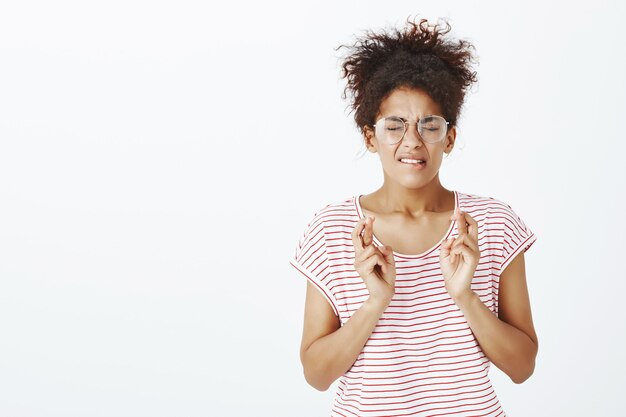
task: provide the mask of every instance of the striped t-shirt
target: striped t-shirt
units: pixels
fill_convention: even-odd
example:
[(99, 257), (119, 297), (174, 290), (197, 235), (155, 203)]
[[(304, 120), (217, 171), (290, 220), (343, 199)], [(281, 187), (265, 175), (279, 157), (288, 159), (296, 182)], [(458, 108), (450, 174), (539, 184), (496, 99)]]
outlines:
[[(462, 313), (446, 291), (439, 261), (440, 245), (446, 238), (458, 236), (455, 219), (445, 234), (434, 247), (420, 254), (413, 255), (394, 252), (396, 271), (395, 294), (351, 368), (340, 377), (332, 409), (332, 416), (506, 416), (488, 376), (490, 362), (483, 352)], [(354, 266), (354, 251), (351, 234), (356, 224), (363, 215), (357, 195), (345, 200), (325, 206), (315, 214), (307, 226), (290, 263), (322, 293), (343, 325), (370, 295)], [(494, 314), (498, 313), (498, 291), (500, 274), (517, 254), (528, 249), (537, 238), (509, 205), (499, 200), (455, 191), (455, 206), (468, 213), (477, 221), (480, 258), (471, 287)], [(374, 236), (373, 240), (378, 246), (383, 244)]]

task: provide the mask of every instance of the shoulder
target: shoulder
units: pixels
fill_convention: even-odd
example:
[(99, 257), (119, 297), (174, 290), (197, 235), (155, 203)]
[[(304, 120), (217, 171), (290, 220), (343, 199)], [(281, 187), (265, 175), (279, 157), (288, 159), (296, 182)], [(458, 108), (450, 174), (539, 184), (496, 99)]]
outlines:
[(519, 214), (515, 211), (511, 205), (504, 201), (490, 196), (481, 196), (465, 193), (460, 195), (461, 205), (461, 209), (468, 212), (472, 217), (476, 217), (480, 225), (481, 221), (485, 227), (490, 230), (497, 233), (502, 238), (511, 245), (515, 245), (520, 242), (524, 243), (527, 241), (531, 244), (536, 238), (533, 232), (528, 226)]
[(355, 200), (357, 196), (349, 196), (326, 204), (315, 210), (311, 218), (308, 227), (331, 227), (335, 224), (353, 220), (353, 218), (358, 217)]
[(459, 195), (461, 209), (470, 214), (477, 222), (479, 226), (479, 235), (484, 236), (489, 244), (489, 251), (495, 251), (498, 271), (503, 271), (517, 254), (530, 248), (537, 238), (532, 230), (508, 203), (499, 199), (489, 196), (481, 196), (473, 194), (463, 193)]
[(510, 204), (500, 199), (490, 196), (481, 195), (466, 193), (459, 193), (459, 202), (461, 210), (465, 211), (476, 220), (480, 228), (489, 234), (494, 234), (502, 238), (508, 235), (523, 235), (530, 234), (530, 231), (524, 221), (512, 207)]
[(472, 214), (472, 212), (484, 213), (489, 215), (489, 217), (515, 214), (511, 206), (502, 200), (490, 196), (468, 193), (457, 191), (459, 198), (459, 205), (462, 210)]
[(351, 229), (358, 220), (357, 211), (354, 203), (355, 197), (348, 197), (323, 205), (316, 210), (312, 216), (310, 216), (303, 233), (300, 238), (296, 253), (296, 257), (309, 253), (313, 249), (324, 247), (328, 241), (332, 240)]

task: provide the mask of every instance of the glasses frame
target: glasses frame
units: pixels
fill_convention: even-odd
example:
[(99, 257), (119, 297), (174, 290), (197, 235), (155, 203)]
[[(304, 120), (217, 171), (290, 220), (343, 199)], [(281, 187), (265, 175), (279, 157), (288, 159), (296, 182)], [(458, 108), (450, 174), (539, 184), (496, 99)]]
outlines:
[[(416, 122), (410, 122), (398, 116), (390, 116), (384, 117), (376, 121), (377, 122), (371, 126), (374, 128), (374, 133), (376, 133), (376, 126), (381, 123), (386, 119), (396, 119), (404, 123), (404, 131), (401, 138), (397, 141), (392, 143), (386, 140), (384, 141), (390, 145), (394, 145), (401, 142), (406, 134), (409, 125), (416, 125), (416, 131), (420, 139), (426, 143), (434, 144), (440, 142), (445, 139), (446, 135), (448, 131), (448, 127), (450, 122), (446, 121), (442, 116), (436, 115), (427, 115), (421, 118)], [(424, 126), (421, 123), (423, 119), (434, 117), (441, 119), (445, 122), (446, 129), (441, 139), (433, 142), (425, 140), (420, 132), (420, 126)]]

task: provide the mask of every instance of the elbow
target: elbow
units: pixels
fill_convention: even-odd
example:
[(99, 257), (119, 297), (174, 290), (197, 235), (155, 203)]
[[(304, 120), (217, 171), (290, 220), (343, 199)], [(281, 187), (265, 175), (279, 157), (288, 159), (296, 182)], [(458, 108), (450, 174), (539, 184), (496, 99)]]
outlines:
[(529, 369), (522, 373), (522, 372), (518, 373), (514, 375), (510, 375), (511, 380), (516, 384), (521, 384), (531, 377), (530, 376), (534, 373), (534, 363), (533, 366)]
[(311, 386), (317, 390), (322, 392), (327, 391), (330, 386), (332, 382), (328, 382), (328, 378), (323, 377), (328, 374), (319, 365), (319, 363), (316, 364), (315, 361), (311, 361), (311, 359), (307, 354), (308, 352), (306, 350), (301, 353), (301, 361), (304, 377), (307, 383)]
[(537, 346), (535, 343), (535, 349), (533, 352), (531, 357), (525, 362), (524, 366), (519, 367), (515, 372), (508, 375), (515, 384), (520, 384), (524, 382), (531, 377), (534, 372), (535, 368), (535, 361), (537, 353)]
[(311, 386), (317, 390), (322, 392), (327, 391), (330, 386), (327, 382), (316, 376), (311, 374), (309, 369), (307, 373), (307, 368), (303, 366), (304, 375), (306, 382)]

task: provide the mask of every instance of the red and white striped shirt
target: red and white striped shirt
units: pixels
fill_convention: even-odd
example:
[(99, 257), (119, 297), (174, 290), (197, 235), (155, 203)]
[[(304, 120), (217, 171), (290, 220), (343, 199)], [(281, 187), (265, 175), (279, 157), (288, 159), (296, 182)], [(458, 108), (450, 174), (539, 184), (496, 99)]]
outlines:
[[(418, 255), (394, 253), (396, 268), (395, 295), (351, 368), (339, 379), (331, 416), (505, 416), (488, 375), (490, 362), (481, 349), (464, 316), (446, 291), (439, 261), (440, 245), (446, 238), (458, 236), (454, 220), (443, 238), (432, 248)], [(326, 206), (317, 212), (307, 226), (290, 263), (324, 295), (343, 326), (369, 296), (366, 286), (354, 267), (354, 251), (351, 234), (356, 224), (363, 215), (357, 195), (348, 199)], [(499, 279), (501, 273), (516, 255), (530, 248), (537, 238), (508, 204), (495, 199), (455, 191), (455, 206), (468, 213), (478, 222), (480, 258), (471, 287), (490, 310), (497, 315)], [(374, 236), (377, 245), (383, 244)]]

